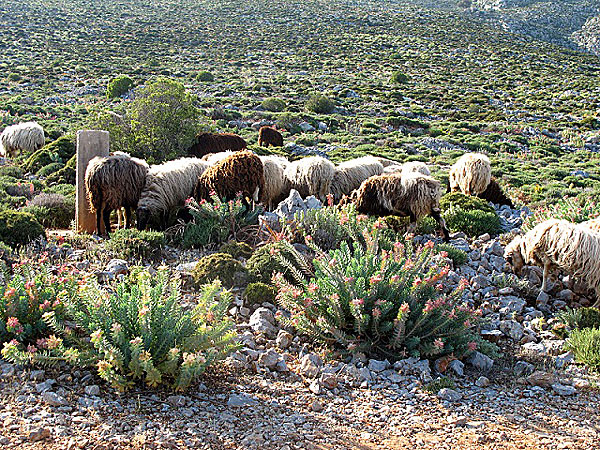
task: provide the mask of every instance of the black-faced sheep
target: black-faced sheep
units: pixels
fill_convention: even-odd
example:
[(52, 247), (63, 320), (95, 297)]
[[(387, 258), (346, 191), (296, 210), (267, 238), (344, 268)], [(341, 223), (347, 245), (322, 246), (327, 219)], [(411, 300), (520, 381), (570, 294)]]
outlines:
[(494, 177), (491, 177), (490, 181), (486, 189), (482, 193), (477, 194), (477, 196), (490, 202), (494, 204), (505, 205), (509, 206), (510, 208), (514, 208), (514, 205), (510, 198), (508, 198), (505, 194), (497, 181)]
[(92, 211), (96, 213), (96, 231), (100, 235), (101, 225), (101, 218), (103, 219), (106, 233), (110, 233), (111, 229), (110, 222), (110, 215), (113, 210), (125, 208), (125, 227), (131, 226), (131, 208), (136, 208), (143, 188), (145, 184), (149, 165), (144, 161), (121, 152), (117, 152), (109, 157), (94, 157), (87, 166), (84, 179), (89, 203)]
[(354, 190), (360, 187), (361, 183), (368, 178), (375, 175), (382, 175), (384, 168), (379, 159), (371, 156), (364, 156), (366, 157), (357, 158), (347, 161), (341, 163), (335, 167), (335, 172), (331, 182), (330, 191), (333, 195), (335, 201), (338, 202), (344, 195), (348, 195)]
[(161, 229), (166, 228), (171, 211), (184, 205), (186, 200), (192, 196), (198, 179), (209, 166), (206, 162), (196, 158), (183, 158), (156, 165), (150, 166), (145, 185), (141, 193), (136, 214), (138, 229), (143, 230), (152, 222), (158, 223)]
[(13, 158), (19, 155), (20, 151), (27, 152), (33, 152), (44, 146), (45, 142), (44, 130), (40, 125), (35, 122), (26, 122), (6, 127), (0, 136), (0, 156)]
[(274, 155), (260, 156), (263, 165), (265, 183), (259, 199), (268, 209), (272, 209), (289, 194), (287, 183), (284, 173), (289, 163), (286, 158)]
[(289, 184), (290, 189), (296, 189), (302, 197), (313, 195), (317, 196), (321, 201), (325, 201), (327, 196), (330, 192), (331, 185), (335, 172), (335, 165), (323, 157), (313, 156), (300, 159), (290, 163), (285, 172), (285, 176)]
[(449, 174), (449, 183), (451, 192), (459, 191), (466, 195), (476, 195), (485, 191), (489, 184), (491, 179), (491, 165), (488, 157), (480, 153), (465, 153), (451, 168)]
[(237, 135), (229, 133), (216, 134), (212, 133), (201, 133), (196, 136), (195, 143), (188, 149), (188, 153), (190, 156), (201, 157), (209, 153), (223, 152), (228, 150), (237, 151), (247, 148), (247, 144), (244, 139)]
[(272, 127), (268, 126), (262, 126), (259, 130), (258, 146), (267, 147), (271, 145), (277, 147), (283, 147), (283, 137), (279, 131)]
[(237, 152), (209, 167), (198, 179), (194, 193), (194, 197), (198, 200), (203, 199), (208, 199), (212, 191), (221, 198), (227, 200), (235, 199), (238, 194), (242, 193), (242, 200), (247, 207), (249, 207), (246, 197), (250, 198), (257, 202), (265, 184), (263, 164), (260, 158), (250, 151), (244, 151), (242, 152)]
[(412, 173), (402, 177), (395, 175), (386, 175), (374, 176), (364, 181), (358, 190), (352, 193), (351, 199), (356, 205), (357, 211), (366, 214), (381, 216), (393, 215), (406, 216), (410, 217), (410, 228), (415, 229), (417, 220), (429, 215), (437, 221), (445, 241), (449, 241), (449, 233), (442, 217), (439, 205), (441, 194), (441, 184), (433, 178), (419, 173)]
[(504, 256), (514, 270), (517, 275), (521, 274), (522, 268), (526, 265), (535, 265), (543, 267), (543, 273), (542, 292), (547, 292), (548, 280), (552, 272), (562, 270), (575, 278), (579, 278), (595, 291), (597, 300), (594, 306), (600, 306), (600, 234), (585, 225), (579, 224), (574, 224), (564, 220), (551, 219), (537, 225), (523, 236), (515, 238), (506, 246)]

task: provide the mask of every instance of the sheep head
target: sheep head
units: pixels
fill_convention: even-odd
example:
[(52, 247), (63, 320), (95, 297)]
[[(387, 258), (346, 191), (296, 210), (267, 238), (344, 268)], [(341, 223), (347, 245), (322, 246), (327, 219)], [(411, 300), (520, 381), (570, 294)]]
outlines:
[(525, 265), (525, 260), (522, 249), (522, 237), (517, 237), (505, 247), (504, 257), (511, 266), (516, 274), (520, 276)]

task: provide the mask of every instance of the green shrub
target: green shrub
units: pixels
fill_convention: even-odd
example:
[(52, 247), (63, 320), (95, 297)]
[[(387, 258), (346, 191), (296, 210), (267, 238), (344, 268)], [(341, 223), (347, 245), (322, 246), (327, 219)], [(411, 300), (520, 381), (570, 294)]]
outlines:
[(280, 273), (274, 278), (279, 291), (278, 298), (281, 305), (291, 312), (291, 317), (279, 319), (285, 324), (293, 326), (316, 341), (327, 344), (336, 344), (351, 352), (358, 351), (374, 356), (395, 359), (408, 355), (418, 357), (438, 357), (451, 354), (459, 358), (477, 348), (477, 331), (478, 315), (460, 300), (465, 283), (461, 282), (460, 287), (451, 295), (442, 294), (438, 289), (448, 271), (432, 254), (433, 242), (416, 251), (409, 245), (398, 243), (391, 252), (379, 251), (378, 232), (374, 231), (366, 235), (367, 243), (366, 249), (355, 242), (352, 248), (344, 241), (339, 249), (324, 253), (313, 247), (316, 253), (314, 277), (308, 281), (289, 283)]
[(161, 251), (165, 244), (165, 238), (162, 232), (144, 230), (140, 231), (135, 229), (119, 229), (110, 234), (110, 238), (106, 244), (106, 249), (115, 253), (118, 257), (138, 259), (138, 260), (159, 258), (161, 255)]
[(71, 184), (58, 184), (48, 187), (44, 192), (50, 193), (63, 195), (63, 196), (72, 198), (74, 201), (76, 193), (76, 187)]
[(486, 201), (477, 197), (465, 195), (459, 192), (451, 192), (453, 193), (448, 193), (443, 196), (440, 201), (440, 208), (444, 211), (448, 210), (454, 207), (458, 207), (465, 210), (479, 210), (489, 212), (495, 212), (494, 208)]
[(30, 213), (22, 211), (4, 210), (0, 212), (0, 241), (10, 246), (20, 246), (25, 245), (38, 238), (45, 236), (44, 230), (41, 224), (36, 220), (35, 216)]
[(6, 165), (0, 166), (0, 177), (10, 177), (16, 179), (22, 179), (24, 174), (23, 171), (19, 166), (6, 164), (8, 165)]
[(501, 224), (500, 219), (492, 206), (484, 200), (477, 197), (467, 196), (458, 192), (453, 192), (443, 196), (440, 202), (440, 206), (443, 212), (442, 215), (451, 231), (461, 231), (472, 237), (476, 237), (486, 233), (491, 235), (495, 235), (501, 232)]
[(266, 302), (274, 304), (276, 299), (277, 292), (276, 288), (271, 285), (265, 283), (259, 282), (249, 283), (244, 292), (244, 296), (246, 299), (248, 305), (262, 304), (262, 303)]
[(167, 384), (176, 390), (185, 390), (211, 365), (224, 358), (236, 348), (234, 324), (227, 316), (227, 310), (231, 301), (231, 293), (222, 290), (218, 282), (201, 287), (198, 303), (192, 311), (186, 312), (180, 307), (181, 297), (178, 281), (166, 270), (159, 270), (155, 276), (146, 271), (135, 271), (112, 289), (108, 290), (94, 281), (89, 281), (74, 300), (68, 303), (66, 312), (70, 323), (76, 324), (78, 335), (55, 314), (46, 314), (44, 318), (58, 334), (47, 339), (44, 352), (29, 353), (22, 351), (16, 343), (5, 345), (1, 355), (12, 361), (50, 364), (65, 360), (75, 366), (96, 367), (99, 376), (120, 391), (129, 390), (140, 380), (151, 387)]
[(64, 167), (53, 173), (49, 175), (46, 179), (46, 183), (51, 184), (65, 184), (74, 185), (76, 181), (76, 157), (75, 155), (67, 161)]
[[(251, 276), (256, 280), (265, 283), (270, 283), (274, 273), (281, 272), (290, 281), (295, 279), (294, 273), (310, 274), (311, 270), (303, 257), (296, 252), (293, 252), (293, 247), (285, 241), (281, 241), (267, 244), (257, 249), (249, 259), (246, 264), (246, 268)], [(290, 264), (288, 265), (274, 255), (281, 255)]]
[(441, 389), (446, 388), (454, 389), (456, 387), (455, 382), (451, 379), (447, 377), (442, 376), (424, 386), (425, 390), (434, 394), (437, 394)]
[(12, 340), (29, 347), (30, 351), (45, 348), (43, 339), (47, 337), (50, 331), (42, 318), (45, 312), (54, 311), (58, 317), (62, 317), (64, 308), (64, 301), (73, 296), (78, 290), (77, 280), (71, 275), (61, 269), (58, 274), (53, 273), (52, 268), (43, 259), (35, 261), (25, 260), (16, 265), (12, 276), (6, 285), (0, 286), (0, 343), (7, 342)]
[(211, 72), (204, 70), (199, 72), (196, 76), (196, 80), (202, 82), (213, 82), (215, 78), (214, 79), (214, 75)]
[(554, 204), (540, 207), (535, 209), (532, 215), (525, 220), (522, 229), (528, 232), (538, 224), (549, 219), (563, 219), (573, 223), (579, 223), (600, 217), (600, 206), (596, 201), (590, 200), (589, 195), (581, 195), (576, 198), (562, 198), (557, 200)]
[(566, 337), (574, 330), (580, 330), (586, 328), (600, 328), (600, 310), (593, 307), (589, 307), (574, 309), (567, 307), (565, 310), (560, 312), (556, 317), (557, 321), (553, 327), (553, 332), (562, 338)]
[(16, 73), (11, 73), (7, 75), (7, 77), (8, 81), (12, 81), (14, 82), (19, 81), (22, 79), (21, 75), (20, 75)]
[(111, 80), (108, 84), (106, 92), (108, 99), (111, 99), (122, 96), (132, 89), (134, 84), (132, 79), (126, 75), (119, 75)]
[(335, 105), (333, 101), (324, 95), (320, 94), (312, 94), (309, 98), (306, 104), (306, 109), (309, 111), (320, 114), (329, 114), (333, 112)]
[(208, 283), (218, 279), (227, 287), (232, 287), (234, 284), (234, 277), (236, 272), (246, 272), (241, 263), (228, 254), (222, 253), (214, 253), (200, 259), (192, 271), (192, 276), (196, 284), (200, 285)]
[(25, 170), (32, 173), (35, 173), (43, 167), (55, 162), (60, 163), (64, 163), (75, 156), (76, 150), (73, 137), (69, 135), (65, 135), (52, 142), (48, 143), (43, 147), (29, 156), (24, 163)]
[(408, 82), (408, 76), (400, 71), (397, 71), (392, 74), (390, 81), (393, 83), (399, 84), (403, 84)]
[(450, 244), (443, 243), (436, 245), (435, 250), (434, 248), (435, 253), (445, 253), (447, 257), (453, 261), (455, 268), (464, 264), (468, 261), (468, 256), (466, 252), (457, 248)]
[(205, 246), (212, 243), (220, 244), (235, 236), (244, 227), (257, 224), (259, 215), (265, 210), (258, 205), (248, 212), (240, 198), (226, 202), (222, 201), (216, 195), (211, 197), (211, 203), (204, 200), (198, 202), (192, 198), (188, 204), (188, 210), (192, 217), (191, 221), (185, 224), (181, 237), (181, 245), (185, 248), (196, 248)]
[(253, 248), (249, 245), (243, 242), (239, 242), (232, 240), (222, 245), (218, 252), (225, 253), (231, 255), (234, 259), (242, 258), (246, 259), (250, 258), (253, 252)]
[(52, 174), (64, 167), (64, 164), (58, 162), (54, 162), (44, 166), (36, 172), (36, 176), (40, 178), (46, 178), (47, 176)]
[(571, 332), (568, 339), (566, 341), (566, 350), (572, 351), (576, 360), (595, 370), (600, 370), (600, 329), (594, 328), (585, 328), (580, 330), (576, 329)]
[(279, 112), (283, 111), (286, 107), (286, 103), (282, 100), (278, 98), (272, 97), (270, 98), (264, 99), (261, 104), (261, 105), (265, 110), (273, 112)]
[(34, 197), (29, 203), (25, 210), (32, 213), (40, 223), (46, 228), (69, 228), (71, 223), (75, 218), (75, 202), (73, 198), (68, 198), (60, 194), (46, 193), (41, 193)]

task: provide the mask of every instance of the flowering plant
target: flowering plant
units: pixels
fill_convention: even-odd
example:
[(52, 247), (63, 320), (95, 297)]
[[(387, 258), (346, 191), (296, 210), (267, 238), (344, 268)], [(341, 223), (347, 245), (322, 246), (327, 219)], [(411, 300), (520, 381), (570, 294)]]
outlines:
[(549, 219), (563, 219), (573, 223), (580, 223), (589, 220), (598, 218), (600, 215), (600, 206), (595, 201), (591, 201), (587, 196), (583, 196), (575, 198), (567, 198), (559, 200), (554, 204), (549, 206), (544, 206), (537, 209), (525, 220), (522, 229), (527, 232), (538, 224)]
[(278, 273), (273, 277), (278, 290), (278, 302), (292, 313), (289, 318), (281, 317), (282, 321), (320, 342), (339, 345), (349, 351), (360, 351), (393, 359), (407, 355), (429, 357), (453, 354), (457, 358), (475, 350), (477, 339), (474, 332), (478, 322), (478, 314), (460, 301), (461, 293), (469, 282), (465, 280), (450, 294), (443, 294), (445, 278), (449, 270), (442, 262), (444, 258), (433, 255), (433, 241), (420, 248), (414, 248), (408, 243), (396, 243), (390, 251), (379, 249), (377, 228), (363, 234), (366, 246), (342, 242), (340, 248), (326, 253), (314, 247), (316, 253), (314, 277), (309, 281), (293, 285)]

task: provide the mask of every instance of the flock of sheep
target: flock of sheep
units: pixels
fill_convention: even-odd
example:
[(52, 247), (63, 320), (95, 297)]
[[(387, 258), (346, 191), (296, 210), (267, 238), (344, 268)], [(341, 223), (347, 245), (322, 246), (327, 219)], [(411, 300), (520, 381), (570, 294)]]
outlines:
[[(437, 221), (445, 241), (449, 240), (449, 234), (441, 215), (439, 203), (443, 191), (440, 182), (431, 177), (427, 166), (419, 161), (401, 164), (385, 158), (366, 156), (335, 165), (325, 158), (314, 156), (291, 162), (279, 155), (259, 156), (246, 149), (246, 142), (237, 135), (202, 133), (188, 152), (194, 156), (151, 166), (144, 161), (119, 152), (105, 158), (94, 158), (89, 164), (84, 178), (90, 205), (95, 214), (98, 233), (103, 219), (106, 232), (110, 232), (110, 213), (125, 208), (125, 227), (131, 227), (131, 210), (136, 208), (137, 228), (144, 229), (151, 224), (165, 229), (171, 212), (183, 206), (188, 198), (205, 199), (214, 193), (225, 199), (232, 199), (242, 193), (245, 202), (250, 199), (272, 209), (294, 189), (303, 196), (314, 195), (323, 201), (330, 194), (337, 203), (353, 202), (359, 212), (379, 216), (394, 214), (409, 217), (412, 228), (421, 217), (430, 215)], [(543, 268), (542, 292), (547, 291), (550, 274), (559, 269), (586, 282), (596, 293), (598, 300), (594, 306), (600, 306), (600, 218), (576, 225), (564, 220), (552, 219), (539, 224), (525, 235), (514, 238), (505, 248), (505, 257), (519, 276), (524, 265), (536, 265)], [(487, 156), (477, 153), (466, 153), (451, 167), (449, 175), (450, 190), (480, 197), (497, 204), (513, 206), (491, 174), (491, 165)], [(0, 136), (0, 156), (15, 157), (21, 152), (33, 152), (42, 147), (45, 141), (43, 128), (34, 121), (6, 127)], [(283, 137), (272, 126), (259, 129), (259, 145), (283, 146)]]

